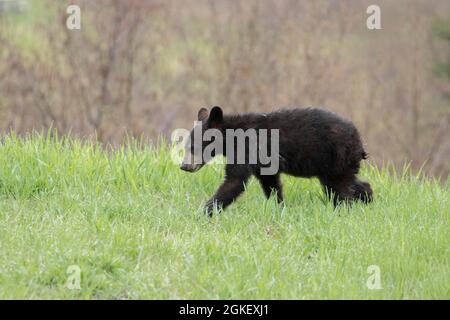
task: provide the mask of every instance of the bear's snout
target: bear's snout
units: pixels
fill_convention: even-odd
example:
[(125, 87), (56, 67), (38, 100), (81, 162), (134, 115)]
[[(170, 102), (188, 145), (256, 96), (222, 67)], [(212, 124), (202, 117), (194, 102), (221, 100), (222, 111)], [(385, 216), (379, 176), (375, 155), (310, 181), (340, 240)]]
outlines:
[(194, 172), (199, 170), (201, 166), (197, 164), (192, 164), (182, 163), (180, 167), (181, 170), (189, 172)]

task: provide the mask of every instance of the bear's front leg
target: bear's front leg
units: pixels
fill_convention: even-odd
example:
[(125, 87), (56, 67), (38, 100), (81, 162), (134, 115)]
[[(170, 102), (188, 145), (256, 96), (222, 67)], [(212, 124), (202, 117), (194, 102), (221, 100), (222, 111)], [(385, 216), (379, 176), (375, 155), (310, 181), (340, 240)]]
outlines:
[(278, 203), (282, 203), (283, 199), (282, 186), (279, 174), (275, 175), (258, 175), (257, 178), (259, 180), (265, 194), (267, 198), (271, 198), (270, 197), (273, 191), (276, 194)]
[(239, 166), (234, 166), (228, 165), (226, 171), (226, 176), (225, 180), (222, 184), (218, 189), (212, 198), (208, 200), (205, 206), (205, 210), (208, 215), (211, 216), (215, 205), (219, 210), (224, 209), (234, 201), (245, 189), (245, 185), (250, 175), (247, 169)]

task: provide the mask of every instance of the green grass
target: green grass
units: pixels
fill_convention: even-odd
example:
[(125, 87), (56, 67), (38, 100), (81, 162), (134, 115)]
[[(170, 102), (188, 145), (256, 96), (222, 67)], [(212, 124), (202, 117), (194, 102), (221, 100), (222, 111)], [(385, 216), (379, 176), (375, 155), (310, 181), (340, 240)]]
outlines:
[[(383, 299), (450, 298), (449, 241), (450, 183), (414, 177), (406, 173), (395, 175), (384, 169), (367, 166), (363, 168), (361, 176), (372, 183), (376, 202), (367, 206), (357, 204), (350, 208), (344, 206), (335, 210), (324, 200), (318, 181), (284, 176), (286, 207), (278, 206), (273, 199), (266, 201), (256, 182), (252, 180), (245, 194), (222, 214), (209, 219), (202, 214), (202, 206), (219, 184), (223, 175), (221, 166), (207, 166), (195, 175), (183, 172), (171, 161), (169, 149), (163, 144), (159, 147), (141, 146), (134, 141), (129, 148), (110, 150), (76, 139), (34, 135), (24, 139), (13, 136), (4, 136), (0, 148), (0, 298), (21, 298), (32, 299), (49, 298), (104, 299), (155, 298), (273, 299), (344, 298)], [(366, 284), (370, 275), (366, 269), (371, 265), (378, 265), (381, 271), (381, 290), (370, 290)], [(78, 265), (81, 271), (81, 289), (67, 288), (70, 265)]]

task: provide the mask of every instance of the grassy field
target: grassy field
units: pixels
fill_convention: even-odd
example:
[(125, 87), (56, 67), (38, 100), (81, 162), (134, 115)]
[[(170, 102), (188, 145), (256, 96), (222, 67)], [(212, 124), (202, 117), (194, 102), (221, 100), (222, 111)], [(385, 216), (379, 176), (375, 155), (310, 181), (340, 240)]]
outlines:
[[(318, 181), (284, 177), (286, 206), (278, 206), (274, 200), (266, 201), (256, 181), (251, 181), (245, 194), (225, 212), (210, 219), (203, 215), (202, 206), (218, 185), (223, 174), (221, 166), (207, 166), (195, 175), (182, 172), (171, 160), (168, 147), (141, 147), (136, 142), (130, 147), (112, 151), (78, 140), (35, 135), (24, 139), (6, 136), (0, 146), (0, 298), (73, 298), (87, 299), (172, 298), (271, 299), (346, 298), (381, 299), (450, 298), (449, 242), (450, 184), (400, 174), (365, 166), (361, 176), (372, 183), (376, 198), (373, 204), (366, 206), (359, 204), (334, 210), (325, 200)], [(382, 289), (369, 289), (367, 285), (370, 265), (379, 266)], [(69, 288), (72, 270), (74, 264), (81, 272), (80, 289)]]

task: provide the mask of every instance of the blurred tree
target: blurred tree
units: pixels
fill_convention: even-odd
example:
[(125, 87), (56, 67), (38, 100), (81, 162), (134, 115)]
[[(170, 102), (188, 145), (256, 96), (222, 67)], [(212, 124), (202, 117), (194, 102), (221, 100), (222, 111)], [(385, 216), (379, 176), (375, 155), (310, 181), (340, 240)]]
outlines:
[[(434, 32), (436, 36), (446, 42), (450, 47), (450, 18), (446, 20), (441, 20), (436, 23), (434, 27)], [(450, 79), (450, 51), (447, 51), (447, 56), (444, 61), (440, 61), (436, 63), (436, 73), (439, 75)]]
[(448, 167), (445, 166), (445, 162), (448, 158), (450, 154), (450, 142), (448, 138), (448, 133), (450, 126), (450, 105), (445, 101), (450, 99), (450, 18), (438, 20), (433, 26), (433, 33), (437, 38), (443, 40), (438, 43), (442, 46), (438, 52), (442, 54), (436, 56), (434, 67), (436, 74), (444, 80), (440, 85), (439, 88), (446, 100), (442, 101), (443, 110), (441, 119), (439, 125), (437, 122), (435, 125), (436, 138), (435, 138), (429, 153), (429, 161), (428, 168), (430, 172), (439, 173), (444, 173), (443, 176), (448, 176)]
[[(94, 136), (103, 143), (119, 144), (127, 135), (169, 138), (173, 128), (190, 128), (200, 106), (221, 105), (228, 112), (265, 112), (287, 106), (321, 106), (353, 120), (360, 130), (372, 160), (379, 164), (391, 162), (400, 167), (408, 161), (416, 171), (426, 162), (424, 169), (429, 174), (446, 177), (450, 171), (449, 107), (450, 89), (449, 22), (444, 15), (450, 8), (449, 0), (377, 0), (383, 11), (383, 28), (380, 32), (367, 29), (365, 11), (372, 1), (286, 0), (248, 0), (244, 1), (212, 0), (170, 0), (27, 0), (28, 8), (22, 12), (0, 12), (0, 132), (9, 131), (25, 134), (34, 129), (56, 128), (61, 134), (71, 133), (84, 137)], [(80, 5), (83, 26), (80, 31), (66, 29), (67, 9), (68, 4)]]

